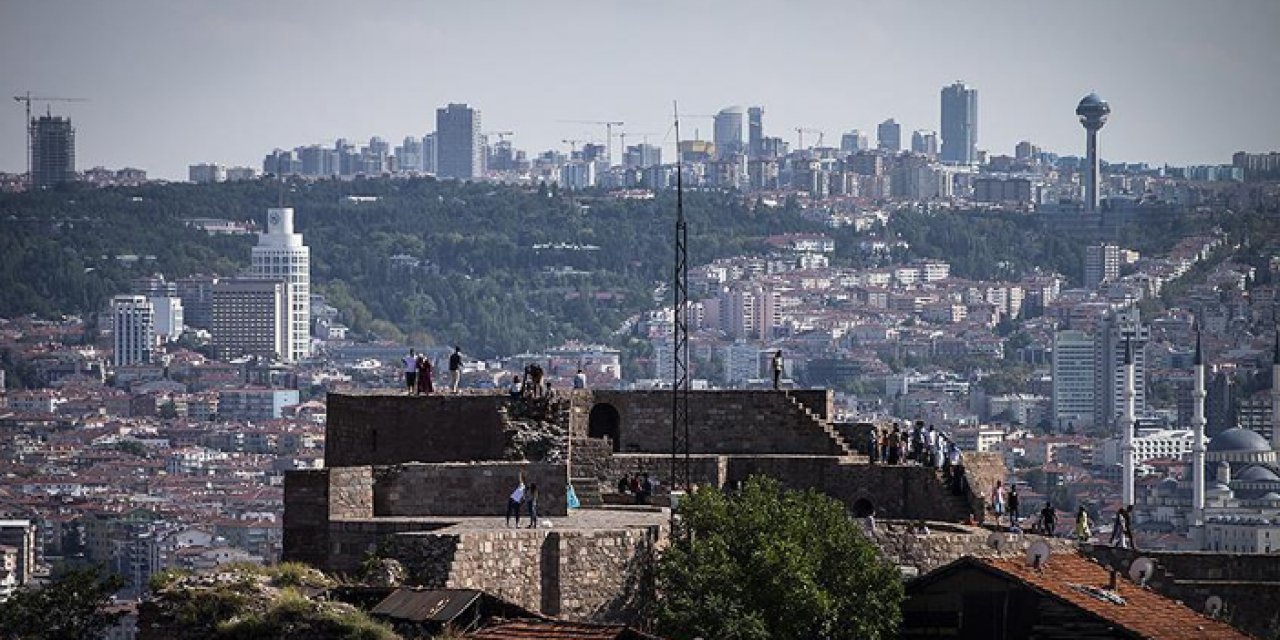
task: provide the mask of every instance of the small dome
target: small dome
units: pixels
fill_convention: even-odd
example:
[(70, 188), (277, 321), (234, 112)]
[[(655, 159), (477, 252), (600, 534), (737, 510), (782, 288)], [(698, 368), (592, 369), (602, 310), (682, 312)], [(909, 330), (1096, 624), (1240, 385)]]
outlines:
[(1257, 465), (1248, 468), (1241, 472), (1236, 476), (1236, 480), (1256, 482), (1280, 482), (1280, 477), (1276, 473), (1264, 466)]
[(1096, 92), (1091, 92), (1080, 101), (1079, 106), (1092, 106), (1105, 105), (1108, 103), (1099, 97)]
[(1208, 446), (1207, 450), (1211, 452), (1266, 452), (1271, 450), (1270, 444), (1260, 435), (1252, 430), (1236, 427), (1225, 431), (1212, 438)]
[(1261, 496), (1260, 500), (1267, 501), (1280, 501), (1280, 494), (1273, 492), (1269, 492)]

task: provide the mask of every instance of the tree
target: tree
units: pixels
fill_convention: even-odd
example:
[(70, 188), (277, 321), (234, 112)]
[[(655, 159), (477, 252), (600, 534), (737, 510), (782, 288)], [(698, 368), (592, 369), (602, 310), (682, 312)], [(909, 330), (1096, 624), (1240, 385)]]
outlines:
[(673, 637), (702, 637), (735, 640), (776, 638), (781, 639), (889, 638), (897, 636), (903, 592), (900, 575), (864, 536), (841, 503), (816, 491), (784, 491), (776, 480), (752, 476), (737, 494), (727, 494), (715, 488), (702, 488), (681, 502), (672, 542), (659, 561), (653, 621), (661, 634)]
[(115, 623), (123, 614), (104, 611), (114, 593), (124, 586), (124, 581), (117, 575), (102, 576), (97, 567), (68, 572), (56, 581), (42, 588), (26, 586), (20, 588), (6, 601), (0, 604), (0, 640), (78, 640), (97, 637), (100, 631)]

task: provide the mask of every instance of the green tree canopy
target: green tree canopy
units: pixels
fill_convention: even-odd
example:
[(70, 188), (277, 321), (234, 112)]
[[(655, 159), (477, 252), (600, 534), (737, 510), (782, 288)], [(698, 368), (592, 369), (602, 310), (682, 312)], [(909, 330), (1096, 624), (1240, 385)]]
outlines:
[(816, 491), (785, 491), (775, 480), (753, 476), (736, 495), (703, 487), (681, 503), (672, 542), (659, 561), (654, 621), (660, 633), (673, 637), (700, 637), (730, 640), (763, 639), (870, 639), (896, 637), (903, 591), (900, 575), (864, 536), (841, 503)]
[(102, 576), (97, 567), (69, 572), (53, 583), (41, 588), (27, 586), (20, 588), (7, 600), (0, 604), (0, 640), (79, 640), (98, 637), (99, 632), (116, 622), (122, 614), (104, 612), (104, 607), (109, 604), (112, 594), (123, 586), (123, 580), (116, 575)]

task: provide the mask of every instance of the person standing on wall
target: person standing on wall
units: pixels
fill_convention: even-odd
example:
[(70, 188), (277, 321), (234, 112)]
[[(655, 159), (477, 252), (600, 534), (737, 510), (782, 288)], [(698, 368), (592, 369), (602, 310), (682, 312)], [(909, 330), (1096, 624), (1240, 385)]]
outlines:
[(520, 513), (522, 505), (525, 499), (526, 489), (524, 481), (523, 471), (520, 471), (518, 485), (509, 496), (506, 512), (506, 525), (510, 528), (513, 515), (515, 522), (515, 527), (519, 528)]
[(433, 385), (433, 378), (434, 368), (430, 358), (424, 353), (419, 359), (419, 364), (417, 374), (417, 392), (421, 395), (431, 394), (434, 390)]
[(402, 359), (406, 390), (408, 394), (414, 394), (416, 387), (418, 364), (418, 358), (414, 349), (410, 348), (408, 352), (408, 355)]
[(783, 354), (782, 350), (777, 350), (773, 356), (771, 362), (773, 385), (773, 390), (779, 390), (781, 378), (784, 372), (784, 367)]
[(460, 379), (463, 362), (459, 346), (455, 346), (455, 351), (450, 355), (448, 364), (450, 375), (451, 392), (457, 393), (459, 389)]
[(530, 483), (524, 495), (524, 501), (526, 505), (530, 522), (527, 528), (536, 528), (538, 523), (537, 508), (538, 488), (536, 483)]

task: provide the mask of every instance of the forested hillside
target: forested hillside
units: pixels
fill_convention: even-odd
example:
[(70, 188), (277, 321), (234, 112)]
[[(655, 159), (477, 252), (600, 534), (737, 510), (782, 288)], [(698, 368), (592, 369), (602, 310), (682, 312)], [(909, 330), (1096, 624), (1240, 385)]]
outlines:
[[(643, 201), (483, 184), (412, 180), (372, 180), (281, 183), (266, 181), (204, 185), (174, 184), (112, 189), (76, 187), (38, 193), (0, 195), (0, 317), (31, 313), (43, 316), (101, 310), (110, 295), (128, 290), (130, 278), (161, 271), (170, 279), (201, 272), (234, 275), (246, 267), (255, 236), (211, 236), (184, 224), (185, 219), (204, 217), (263, 222), (266, 208), (282, 202), (296, 209), (296, 227), (312, 250), (314, 288), (340, 309), (353, 331), (423, 344), (433, 341), (464, 344), (476, 356), (509, 354), (571, 339), (606, 340), (626, 317), (652, 305), (653, 286), (670, 278), (675, 203), (671, 193)], [(1085, 241), (1044, 232), (1033, 215), (900, 211), (877, 233), (904, 239), (911, 245), (896, 258), (934, 257), (952, 261), (954, 276), (986, 279), (1015, 278), (1037, 266), (1078, 278)], [(690, 225), (691, 264), (763, 250), (762, 238), (784, 232), (826, 232), (837, 240), (837, 265), (865, 266), (852, 228), (830, 229), (803, 217), (793, 205), (770, 209), (734, 194), (691, 192), (684, 197)], [(1128, 239), (1145, 252), (1166, 250), (1188, 229), (1209, 223), (1170, 219)], [(137, 262), (117, 259), (126, 255), (140, 256)]]

